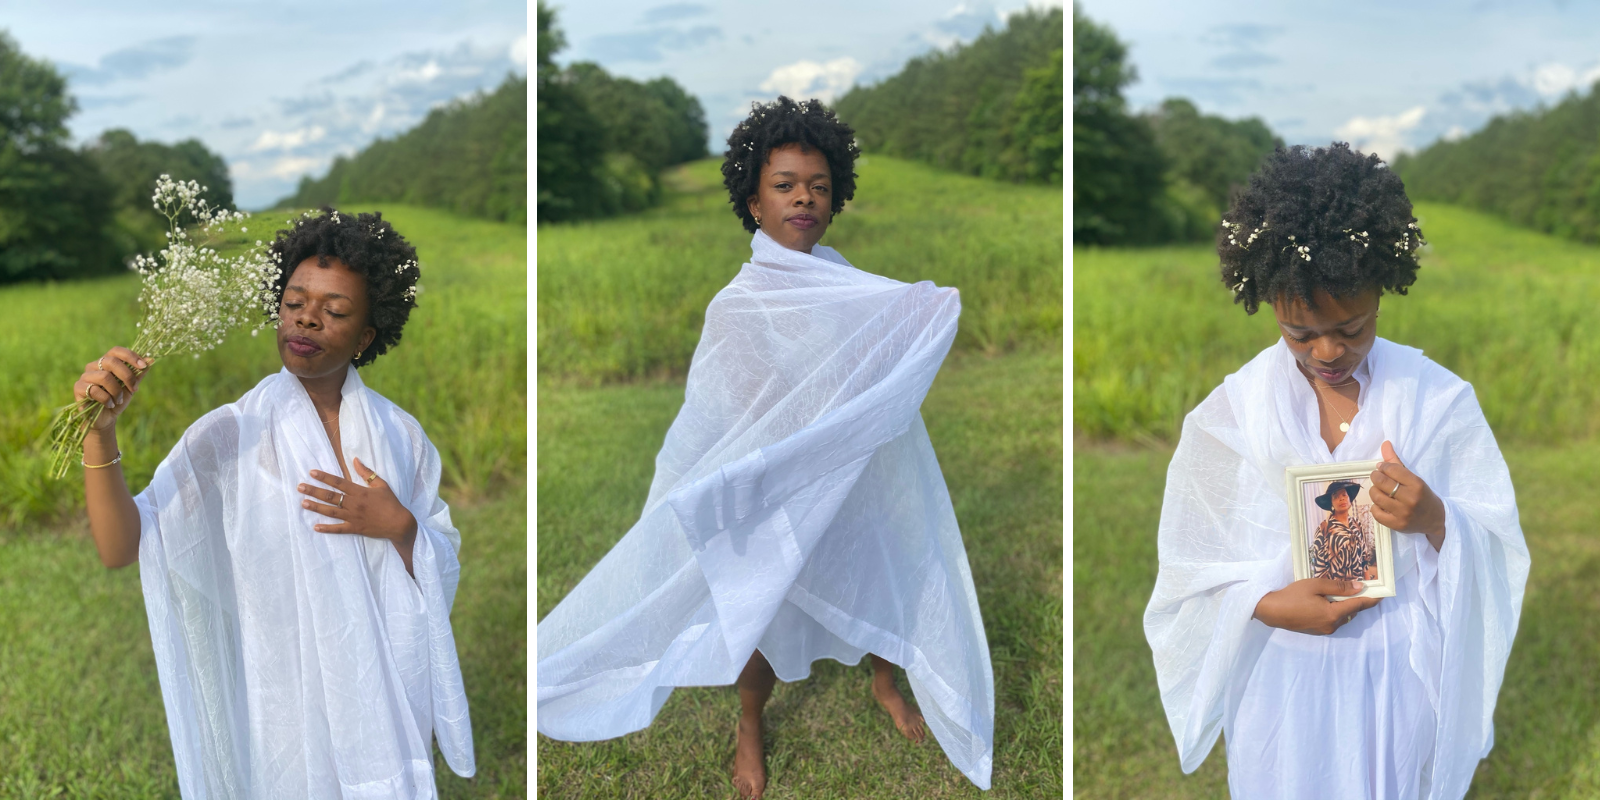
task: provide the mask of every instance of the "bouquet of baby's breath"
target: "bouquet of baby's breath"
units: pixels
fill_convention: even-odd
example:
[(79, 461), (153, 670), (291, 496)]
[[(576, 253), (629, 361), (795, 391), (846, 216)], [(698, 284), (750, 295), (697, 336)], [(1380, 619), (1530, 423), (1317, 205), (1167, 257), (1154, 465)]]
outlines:
[[(192, 181), (184, 183), (161, 174), (152, 197), (154, 208), (168, 219), (167, 246), (153, 255), (138, 255), (129, 266), (143, 277), (139, 301), (145, 311), (131, 349), (149, 364), (168, 356), (199, 353), (217, 347), (232, 329), (253, 322), (257, 329), (275, 324), (278, 309), (271, 292), (282, 271), (261, 240), (241, 254), (226, 257), (209, 246), (235, 225), (242, 234), (249, 230), (241, 224), (249, 217), (247, 213), (212, 207), (199, 196), (207, 189)], [(59, 409), (52, 426), (50, 476), (61, 479), (82, 451), (83, 442), (103, 405), (87, 399)], [(195, 239), (184, 224), (193, 225)]]

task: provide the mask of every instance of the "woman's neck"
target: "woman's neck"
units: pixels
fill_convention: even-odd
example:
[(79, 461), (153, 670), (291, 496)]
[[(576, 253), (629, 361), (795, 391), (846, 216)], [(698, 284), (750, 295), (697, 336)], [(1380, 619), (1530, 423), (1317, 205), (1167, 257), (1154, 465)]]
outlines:
[(338, 370), (330, 374), (310, 378), (297, 376), (318, 411), (329, 412), (339, 410), (342, 390), (347, 374), (347, 370)]
[(1344, 511), (1336, 511), (1332, 512), (1333, 518), (1334, 520), (1342, 523), (1348, 525), (1349, 514), (1348, 510)]

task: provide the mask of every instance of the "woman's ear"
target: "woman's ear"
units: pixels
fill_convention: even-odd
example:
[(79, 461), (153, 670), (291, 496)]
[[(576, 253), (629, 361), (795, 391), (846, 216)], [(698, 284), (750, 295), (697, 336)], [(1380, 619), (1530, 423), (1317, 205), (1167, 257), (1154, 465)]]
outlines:
[(376, 328), (369, 326), (364, 329), (361, 339), (361, 343), (357, 352), (365, 351), (375, 339), (376, 333)]
[(755, 218), (759, 218), (759, 195), (753, 193), (747, 200), (747, 208), (754, 219)]

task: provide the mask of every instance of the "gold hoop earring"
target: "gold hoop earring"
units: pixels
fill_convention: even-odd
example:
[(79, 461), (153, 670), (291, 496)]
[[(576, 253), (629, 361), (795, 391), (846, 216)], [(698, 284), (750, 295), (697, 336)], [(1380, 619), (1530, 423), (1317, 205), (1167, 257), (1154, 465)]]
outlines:
[(756, 216), (758, 217), (754, 217), (755, 221), (758, 226), (758, 228), (761, 224), (761, 222), (760, 217)]
[(358, 350), (354, 357), (352, 358), (352, 362), (358, 362), (363, 351)]

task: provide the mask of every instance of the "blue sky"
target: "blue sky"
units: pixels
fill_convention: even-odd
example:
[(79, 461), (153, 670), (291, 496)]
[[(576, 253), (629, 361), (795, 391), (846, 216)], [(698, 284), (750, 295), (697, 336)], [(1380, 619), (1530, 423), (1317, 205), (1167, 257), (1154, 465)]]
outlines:
[(81, 109), (68, 123), (80, 144), (109, 128), (128, 128), (138, 137), (170, 143), (195, 137), (228, 161), (240, 207), (262, 207), (292, 191), (302, 174), (322, 175), (335, 154), (355, 152), (379, 136), (391, 136), (415, 125), (432, 107), (480, 89), (491, 90), (510, 72), (526, 75), (528, 6), (520, 0), (452, 0), (440, 4), (401, 0), (381, 4), (295, 0), (267, 3), (232, 0), (141, 2), (58, 0), (49, 3), (0, 0), (0, 23), (30, 57), (48, 59), (65, 75)]
[(1323, 144), (1339, 139), (1386, 157), (1477, 130), (1495, 114), (1553, 104), (1579, 86), (1585, 92), (1600, 75), (1600, 4), (1563, 0), (1498, 0), (1395, 2), (1221, 2), (1217, 0), (1084, 0), (1081, 7), (1089, 18), (1112, 27), (1129, 48), (1141, 79), (1125, 93), (1133, 107), (1147, 108), (1170, 96), (1188, 96), (1204, 111), (1229, 117), (1259, 116), (1289, 143)]
[[(1006, 16), (1028, 6), (1031, 0), (892, 0), (876, 2), (821, 0), (801, 5), (710, 0), (695, 2), (660, 0), (585, 2), (555, 0), (558, 26), (566, 35), (569, 47), (555, 56), (559, 64), (593, 60), (612, 73), (642, 80), (668, 75), (699, 99), (706, 112), (713, 154), (721, 152), (732, 128), (748, 113), (750, 103), (784, 94), (828, 100), (843, 94), (853, 83), (867, 83), (896, 74), (910, 57), (975, 38), (986, 26), (1003, 27)], [(1032, 5), (1062, 7), (1062, 0), (1032, 0)]]

